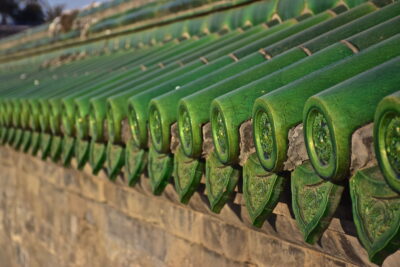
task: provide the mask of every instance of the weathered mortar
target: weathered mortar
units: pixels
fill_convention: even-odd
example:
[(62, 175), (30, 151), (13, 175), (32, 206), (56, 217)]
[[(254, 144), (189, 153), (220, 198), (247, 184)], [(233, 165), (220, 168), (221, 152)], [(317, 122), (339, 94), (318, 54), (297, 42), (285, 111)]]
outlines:
[[(373, 166), (377, 164), (375, 156), (372, 136), (373, 128), (373, 122), (358, 129), (353, 133), (351, 143), (352, 148), (351, 153), (351, 164), (350, 168), (351, 174), (354, 174), (356, 170)], [(308, 159), (308, 157), (304, 141), (303, 124), (300, 124), (289, 130), (288, 137), (288, 144), (287, 159), (284, 165), (284, 170), (293, 171), (295, 167), (300, 165)], [(255, 152), (254, 143), (252, 137), (252, 120), (242, 123), (240, 129), (240, 163), (242, 166), (250, 154)]]
[(351, 173), (355, 173), (356, 170), (373, 166), (378, 164), (377, 163), (375, 156), (373, 141), (373, 122), (358, 129), (353, 133), (352, 138), (352, 145), (351, 164), (350, 169)]
[(202, 126), (203, 139), (202, 150), (203, 157), (206, 158), (208, 154), (212, 152), (214, 148), (212, 136), (211, 125), (211, 123), (206, 123), (206, 124)]

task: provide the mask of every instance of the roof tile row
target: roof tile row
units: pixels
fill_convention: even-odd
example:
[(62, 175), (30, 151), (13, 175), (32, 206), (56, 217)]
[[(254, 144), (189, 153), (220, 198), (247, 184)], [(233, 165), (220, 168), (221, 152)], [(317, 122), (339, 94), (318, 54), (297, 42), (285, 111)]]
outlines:
[[(367, 2), (354, 7), (351, 1), (338, 2), (304, 1), (265, 1), (241, 6), (235, 12), (231, 10), (165, 26), (133, 35), (138, 42), (126, 49), (105, 49), (102, 42), (91, 43), (61, 52), (57, 51), (0, 64), (0, 74), (4, 82), (0, 87), (0, 135), (2, 143), (69, 166), (74, 156), (80, 169), (88, 162), (96, 174), (105, 166), (109, 179), (116, 179), (122, 169), (131, 187), (147, 172), (155, 196), (161, 194), (172, 177), (182, 203), (187, 203), (203, 181), (212, 211), (219, 212), (230, 199), (239, 185), (243, 190), (247, 209), (254, 225), (260, 227), (276, 206), (286, 184), (291, 183), (292, 207), (306, 242), (315, 243), (327, 227), (339, 203), (349, 177), (354, 219), (358, 233), (373, 262), (382, 263), (386, 256), (398, 249), (399, 214), (400, 136), (399, 80), (400, 60), (400, 3), (385, 1)], [(267, 13), (259, 14), (258, 7), (266, 7)], [(167, 30), (171, 38), (165, 39)]]

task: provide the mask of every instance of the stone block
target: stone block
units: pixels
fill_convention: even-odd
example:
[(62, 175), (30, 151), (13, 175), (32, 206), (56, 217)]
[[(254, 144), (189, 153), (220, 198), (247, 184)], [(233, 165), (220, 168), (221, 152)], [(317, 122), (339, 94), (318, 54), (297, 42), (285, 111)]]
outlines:
[(250, 257), (252, 261), (259, 265), (278, 266), (306, 266), (306, 259), (305, 252), (302, 248), (272, 237), (268, 237), (264, 235), (261, 235), (257, 232), (253, 231), (249, 233), (249, 239), (252, 241), (249, 244)]
[[(261, 229), (250, 226), (245, 205), (241, 201), (229, 202), (218, 215), (209, 210), (207, 197), (201, 188), (195, 193), (188, 205), (181, 204), (174, 199), (176, 194), (171, 184), (167, 188), (166, 193), (157, 197), (152, 194), (148, 182), (148, 178), (142, 177), (140, 183), (134, 188), (129, 187), (124, 183), (112, 183), (102, 172), (96, 177), (88, 173), (65, 168), (51, 162), (44, 162), (33, 157), (0, 147), (1, 156), (5, 154), (16, 164), (11, 165), (0, 163), (0, 262), (6, 266), (200, 266), (372, 266), (357, 239), (349, 216), (338, 213), (318, 243), (313, 246), (305, 244), (291, 212), (290, 198), (284, 195)], [(398, 251), (386, 260), (383, 265), (388, 267), (397, 266), (400, 255)], [(35, 162), (30, 166), (23, 164), (29, 161)], [(241, 199), (238, 191), (236, 200)]]
[(87, 198), (98, 201), (99, 202), (104, 202), (106, 201), (104, 189), (104, 180), (85, 173), (81, 176), (80, 185), (80, 192)]

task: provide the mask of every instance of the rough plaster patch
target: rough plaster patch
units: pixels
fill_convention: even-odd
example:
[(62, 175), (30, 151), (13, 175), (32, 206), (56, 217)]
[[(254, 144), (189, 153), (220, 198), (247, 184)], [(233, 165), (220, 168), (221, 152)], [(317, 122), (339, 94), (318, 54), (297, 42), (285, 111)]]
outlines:
[(243, 123), (242, 123), (239, 129), (240, 137), (240, 148), (239, 163), (242, 167), (244, 165), (250, 155), (255, 152), (255, 149), (253, 137), (253, 133), (252, 120), (249, 120)]
[(171, 135), (170, 150), (173, 152), (171, 153), (176, 153), (177, 148), (179, 144), (178, 126), (177, 123), (173, 123), (170, 129), (171, 131)]
[(300, 124), (290, 129), (288, 135), (288, 140), (289, 142), (287, 154), (287, 159), (285, 163), (284, 164), (284, 170), (286, 170), (291, 171), (295, 169), (295, 167), (301, 165), (304, 161), (308, 160), (308, 156), (305, 145), (304, 140), (303, 128), (303, 124)]
[(103, 123), (103, 133), (104, 141), (105, 141), (109, 140), (108, 131), (108, 125), (107, 120), (104, 120)]
[(147, 141), (147, 147), (150, 147), (152, 145), (151, 134), (149, 127), (145, 127), (147, 128), (147, 138), (148, 136)]
[(62, 134), (64, 135), (68, 135), (65, 129), (64, 124), (65, 123), (61, 123), (60, 128)]
[(128, 143), (132, 138), (131, 132), (130, 130), (130, 126), (129, 122), (127, 118), (126, 118), (121, 121), (121, 136), (122, 140), (124, 143)]
[(359, 169), (363, 168), (370, 167), (377, 164), (374, 151), (373, 140), (373, 122), (358, 129), (354, 132), (352, 136), (351, 153), (351, 163), (350, 170), (352, 174)]
[(212, 123), (206, 123), (206, 124), (202, 126), (203, 139), (202, 150), (202, 157), (205, 158), (214, 150), (214, 146), (212, 137), (211, 124)]

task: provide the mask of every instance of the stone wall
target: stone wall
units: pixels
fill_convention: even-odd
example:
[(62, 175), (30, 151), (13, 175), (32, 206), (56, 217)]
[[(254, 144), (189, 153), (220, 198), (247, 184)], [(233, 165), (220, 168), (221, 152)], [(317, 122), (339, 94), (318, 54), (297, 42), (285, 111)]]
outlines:
[[(231, 266), (347, 266), (354, 265), (365, 266), (370, 264), (364, 251), (355, 236), (355, 229), (349, 214), (339, 212), (318, 244), (314, 246), (305, 244), (297, 227), (290, 208), (290, 194), (285, 195), (275, 210), (273, 215), (260, 230), (250, 227), (240, 191), (236, 194), (234, 201), (224, 208), (219, 216), (209, 211), (206, 197), (201, 190), (194, 196), (188, 206), (179, 204), (173, 186), (169, 185), (163, 195), (159, 197), (152, 196), (147, 178), (143, 177), (138, 185), (133, 188), (126, 186), (121, 177), (116, 183), (109, 182), (103, 172), (98, 176), (91, 176), (89, 167), (82, 172), (72, 169), (66, 169), (50, 161), (44, 162), (34, 157), (18, 152), (6, 147), (0, 147), (0, 266)], [(400, 253), (398, 252), (385, 261), (384, 266), (396, 266), (400, 259)], [(342, 205), (349, 205), (344, 197)]]

